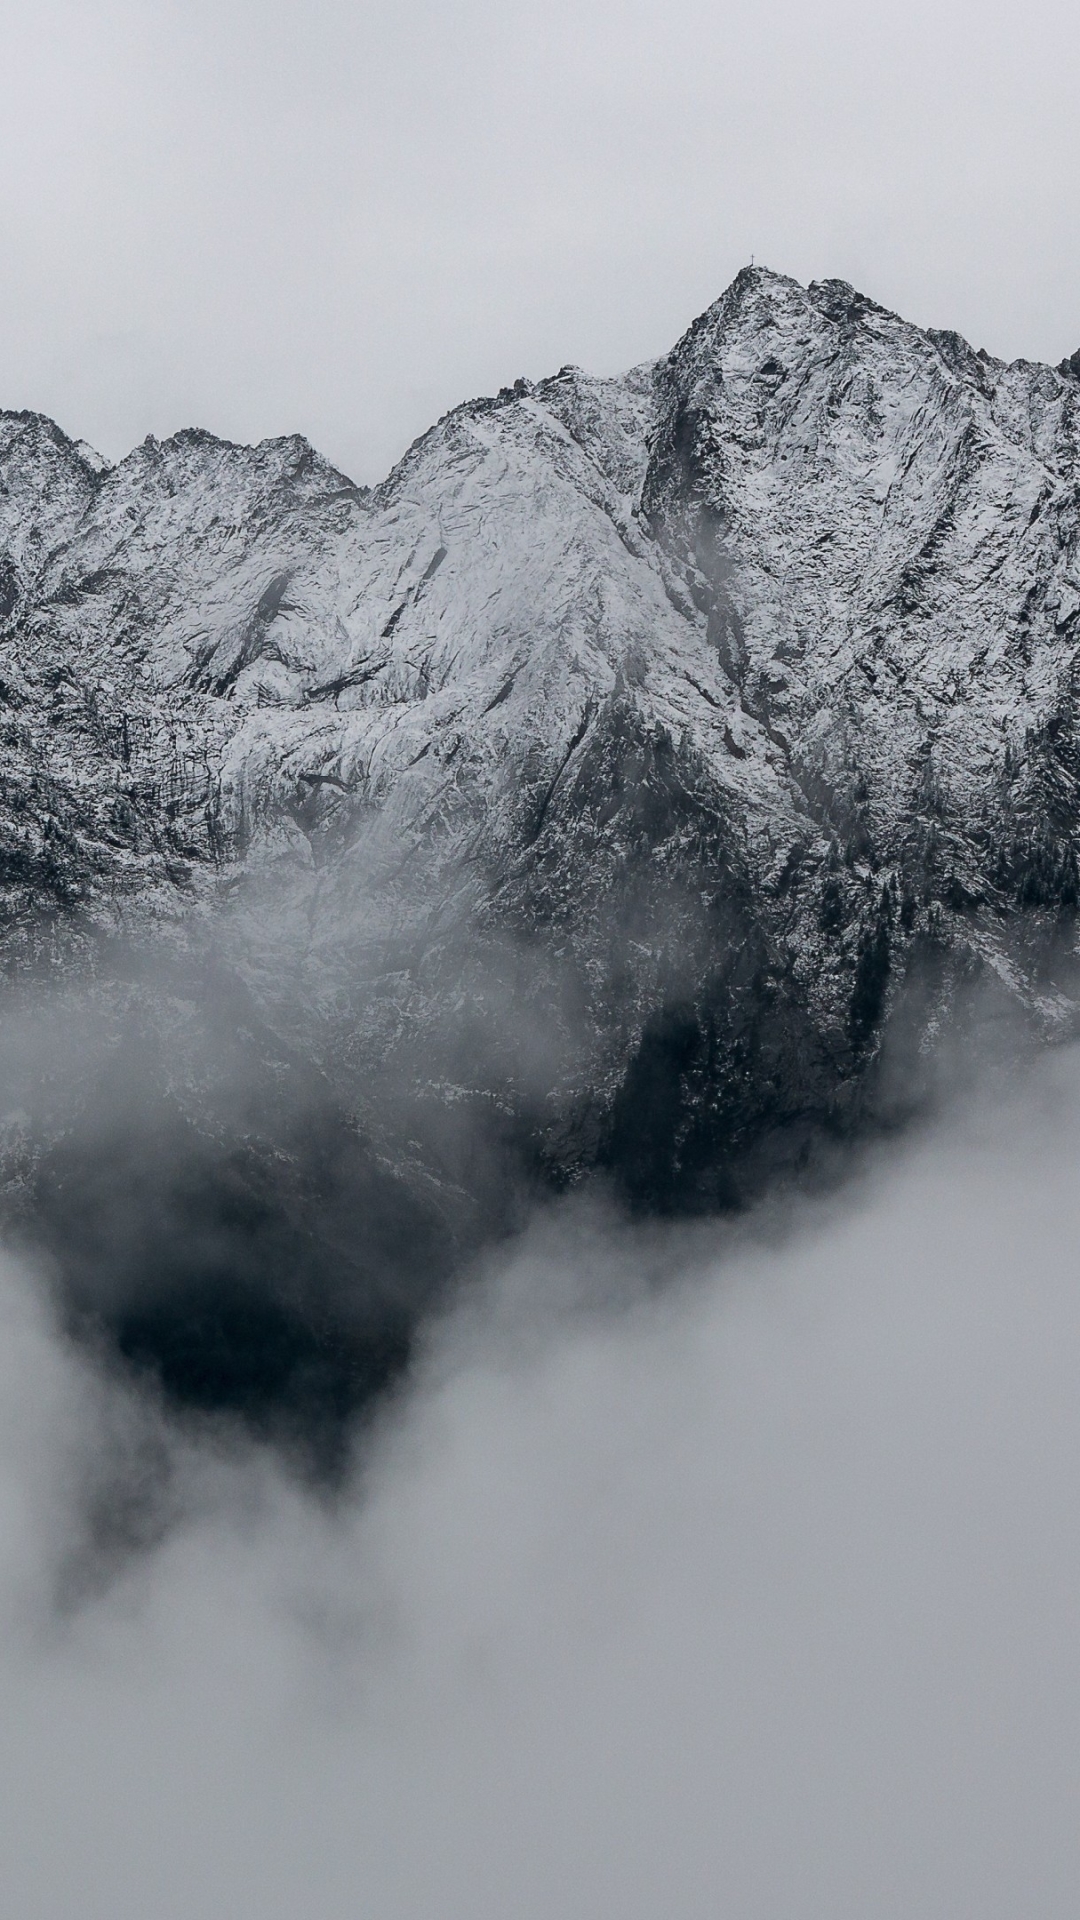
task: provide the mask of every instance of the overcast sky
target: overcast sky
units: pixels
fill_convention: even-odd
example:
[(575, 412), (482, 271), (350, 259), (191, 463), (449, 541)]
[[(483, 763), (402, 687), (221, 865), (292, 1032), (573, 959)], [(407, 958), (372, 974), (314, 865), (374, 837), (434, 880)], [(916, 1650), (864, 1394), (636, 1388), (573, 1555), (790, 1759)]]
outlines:
[(145, 436), (196, 423), (243, 440), (299, 429), (360, 480), (379, 478), (415, 434), (456, 400), (571, 361), (609, 372), (665, 350), (751, 256), (805, 280), (838, 274), (921, 323), (954, 326), (998, 354), (1055, 360), (1080, 345), (1078, 213), (1080, 38), (1068, 0), (992, 8), (965, 0), (756, 0), (740, 5), (684, 0), (552, 0), (542, 9), (512, 0), (303, 0), (0, 0), (4, 108), (0, 122), (0, 404), (44, 410), (115, 458)]

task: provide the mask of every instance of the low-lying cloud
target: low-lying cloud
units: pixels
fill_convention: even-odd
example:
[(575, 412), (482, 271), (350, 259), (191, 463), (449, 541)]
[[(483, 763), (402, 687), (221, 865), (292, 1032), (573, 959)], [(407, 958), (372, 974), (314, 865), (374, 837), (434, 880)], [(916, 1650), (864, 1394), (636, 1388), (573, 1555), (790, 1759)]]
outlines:
[(843, 1195), (726, 1227), (630, 1228), (584, 1203), (552, 1209), (429, 1330), (421, 1362), (367, 1439), (348, 1490), (314, 1494), (268, 1450), (211, 1421), (183, 1424), (56, 1332), (36, 1279), (9, 1261), (0, 1292), (1, 1851), (6, 1909), (30, 1920), (353, 1919), (618, 1920), (775, 1920), (1072, 1914), (1080, 1866), (1080, 1501), (1080, 1053), (1066, 1050), (864, 1169)]

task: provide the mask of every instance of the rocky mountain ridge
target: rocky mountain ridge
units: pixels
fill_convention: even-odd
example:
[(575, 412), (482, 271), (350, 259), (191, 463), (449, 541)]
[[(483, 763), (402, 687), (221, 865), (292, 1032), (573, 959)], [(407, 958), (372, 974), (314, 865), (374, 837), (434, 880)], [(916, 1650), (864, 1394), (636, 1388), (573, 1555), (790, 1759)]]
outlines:
[(1074, 1023), (1080, 769), (1080, 354), (1057, 368), (996, 361), (950, 333), (916, 329), (835, 280), (810, 286), (747, 268), (667, 356), (615, 380), (572, 369), (454, 409), (373, 489), (356, 488), (297, 436), (241, 449), (194, 430), (142, 446), (113, 469), (36, 414), (0, 414), (0, 873), (10, 977), (107, 973), (116, 938), (213, 955), (264, 1040), (318, 1070), (382, 1159), (445, 1192), (479, 1189), (473, 1116), (557, 1184), (604, 1167), (642, 1205), (725, 1205), (780, 1148), (797, 1156), (814, 1130), (853, 1125), (890, 1030), (928, 1037), (942, 1024), (959, 980), (977, 978), (1048, 1033)]

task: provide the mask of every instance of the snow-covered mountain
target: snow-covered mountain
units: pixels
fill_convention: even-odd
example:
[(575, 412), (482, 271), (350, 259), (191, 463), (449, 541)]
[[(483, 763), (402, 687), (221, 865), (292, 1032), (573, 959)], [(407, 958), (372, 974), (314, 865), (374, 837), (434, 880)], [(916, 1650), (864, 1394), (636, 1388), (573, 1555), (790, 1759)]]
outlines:
[(835, 280), (808, 287), (759, 268), (745, 270), (665, 358), (614, 380), (572, 369), (457, 408), (416, 443), (381, 487), (357, 489), (298, 437), (238, 448), (196, 430), (144, 444), (114, 469), (37, 414), (0, 414), (0, 596), (4, 746), (0, 798), (6, 953), (12, 974), (85, 965), (100, 978), (111, 936), (214, 957), (267, 1042), (318, 1068), (387, 1164), (466, 1190), (480, 1178), (454, 1118), (469, 1112), (560, 1181), (605, 1165), (640, 1199), (665, 1206), (726, 1200), (761, 1154), (853, 1115), (889, 1024), (932, 1030), (960, 978), (976, 976), (1050, 1031), (1072, 1023), (1080, 758), (1080, 354), (1057, 368), (996, 361), (950, 333), (918, 330)]

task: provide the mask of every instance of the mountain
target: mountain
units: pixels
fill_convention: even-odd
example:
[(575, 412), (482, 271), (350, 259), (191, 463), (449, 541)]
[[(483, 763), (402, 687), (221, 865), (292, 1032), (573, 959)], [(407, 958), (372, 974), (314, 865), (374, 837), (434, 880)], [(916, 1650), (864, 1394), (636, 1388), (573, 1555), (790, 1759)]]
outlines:
[[(418, 1267), (438, 1277), (512, 1208), (521, 1184), (567, 1186), (601, 1170), (635, 1205), (669, 1211), (728, 1205), (889, 1099), (887, 1063), (927, 1048), (971, 985), (1048, 1035), (1074, 1024), (1080, 722), (1080, 353), (1057, 368), (997, 361), (950, 333), (913, 327), (836, 280), (810, 286), (751, 267), (659, 361), (607, 380), (571, 368), (456, 408), (418, 441), (380, 487), (358, 489), (297, 436), (239, 448), (196, 430), (144, 444), (114, 468), (37, 414), (0, 414), (0, 866), (6, 967), (15, 999), (45, 982), (99, 1022), (63, 1099), (23, 1065), (11, 1182), (28, 1219), (64, 1217), (62, 1266), (79, 1231), (42, 1193), (82, 1191), (107, 1079), (129, 1142), (178, 1126), (216, 1193), (227, 1162), (260, 1221), (288, 1200), (283, 1275), (303, 1242), (316, 1268), (348, 1269), (348, 1297), (385, 1292), (386, 1257), (349, 1267), (380, 1206), (391, 1224), (379, 1240), (413, 1250), (393, 1267), (404, 1350)], [(348, 1163), (327, 1214), (302, 1166), (318, 1111)], [(157, 1142), (151, 1213), (176, 1221), (175, 1146)], [(236, 1266), (237, 1231), (216, 1226), (208, 1293)], [(95, 1272), (120, 1258), (108, 1244), (79, 1258)]]

